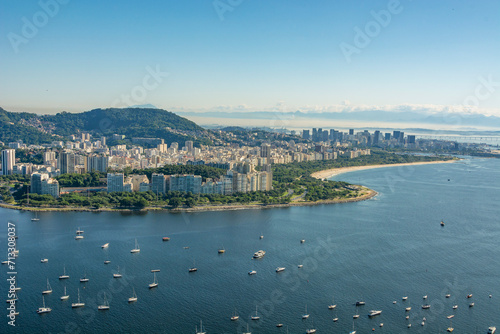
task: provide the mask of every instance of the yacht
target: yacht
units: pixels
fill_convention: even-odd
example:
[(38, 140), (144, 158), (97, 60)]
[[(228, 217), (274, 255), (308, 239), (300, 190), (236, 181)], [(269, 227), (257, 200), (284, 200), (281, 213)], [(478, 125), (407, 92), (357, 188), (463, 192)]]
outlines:
[(79, 288), (78, 291), (78, 302), (76, 303), (72, 303), (72, 308), (77, 308), (84, 307), (85, 305), (85, 303), (83, 303), (80, 301), (80, 297)]
[(247, 323), (247, 328), (246, 332), (242, 333), (245, 334), (253, 334), (249, 331), (249, 327)]
[(452, 307), (454, 310), (458, 308), (458, 305), (455, 305)]
[(356, 330), (354, 328), (354, 320), (353, 323), (353, 327), (352, 331), (349, 332), (349, 334), (356, 334)]
[(267, 253), (263, 250), (258, 250), (260, 251), (255, 252), (253, 256), (253, 258), (257, 259), (260, 258), (265, 257), (263, 256)]
[(332, 304), (328, 305), (328, 309), (332, 310), (336, 308), (337, 305), (334, 303), (334, 299), (332, 296)]
[(252, 315), (251, 320), (258, 320), (261, 318), (258, 316), (257, 309), (257, 305), (256, 307), (256, 311), (255, 316), (253, 316)]
[(132, 297), (128, 298), (128, 302), (130, 303), (138, 301), (137, 300), (137, 296), (135, 292), (135, 290), (133, 287), (133, 293)]
[(206, 334), (205, 330), (204, 332), (203, 329), (202, 322), (200, 319), (200, 330), (198, 331), (197, 327), (195, 333), (197, 334)]
[(442, 226), (445, 226), (445, 224), (443, 220), (440, 222), (441, 227)]
[(63, 268), (63, 275), (60, 275), (59, 277), (60, 281), (62, 279), (69, 279), (70, 277), (70, 276), (66, 274), (65, 269), (65, 265)]
[(74, 239), (76, 240), (80, 240), (84, 238), (84, 236), (82, 235), (76, 235)]
[(152, 273), (156, 272), (160, 272), (160, 269), (152, 269), (151, 271)]
[(60, 297), (60, 300), (65, 300), (69, 299), (69, 295), (67, 295), (66, 290), (66, 286), (64, 286), (64, 295)]
[(225, 253), (225, 249), (223, 245), (219, 250), (218, 248), (218, 254), (222, 254)]
[(385, 324), (381, 323), (380, 322), (379, 327), (383, 327), (383, 325)]
[(302, 319), (306, 319), (309, 318), (310, 315), (308, 314), (307, 309), (307, 304), (305, 307), (305, 313), (302, 315)]
[(0, 262), (3, 264), (9, 264), (9, 261), (7, 260)]
[(102, 248), (105, 249), (103, 248), (108, 248), (109, 247), (109, 243), (106, 243), (100, 247)]
[(281, 272), (285, 270), (285, 267), (277, 267), (276, 270), (276, 272)]
[(424, 304), (423, 306), (422, 304), (422, 309), (430, 309), (431, 305), (429, 304)]
[(76, 234), (83, 234), (84, 232), (82, 229), (81, 231), (79, 227), (76, 232)]
[(447, 319), (451, 319), (455, 316), (453, 314), (448, 316), (447, 315)]
[(42, 294), (51, 294), (53, 292), (51, 287), (49, 283), (49, 281), (47, 278), (47, 290), (42, 291)]
[(300, 242), (301, 243), (305, 243), (305, 239), (301, 239)]
[(255, 275), (257, 272), (258, 271), (252, 270), (247, 273), (250, 275)]
[(401, 298), (403, 299), (401, 300), (405, 301), (409, 298), (406, 296), (405, 296)]
[(355, 305), (358, 306), (366, 305), (365, 304), (365, 302), (363, 301), (356, 301)]
[(260, 238), (261, 239), (265, 238), (264, 237), (261, 233)]
[(316, 329), (306, 329), (306, 332), (307, 334), (316, 333)]
[(279, 328), (283, 327), (283, 324), (282, 323), (279, 323), (275, 326)]
[(108, 264), (112, 261), (109, 260), (106, 260), (105, 259), (104, 264)]
[(195, 272), (197, 271), (197, 267), (195, 266), (195, 262), (193, 259), (193, 267), (189, 268), (189, 270), (187, 271), (191, 272)]
[(397, 301), (395, 300), (394, 299), (393, 304), (397, 304)]
[(451, 294), (446, 294), (445, 296), (446, 298), (450, 298), (451, 296)]
[(42, 260), (41, 258), (41, 263), (47, 263), (48, 261), (48, 259), (44, 258)]
[(411, 328), (412, 324), (411, 326), (411, 323), (406, 326), (409, 328)]
[(121, 275), (119, 271), (119, 266), (117, 266), (117, 273), (115, 273), (113, 274), (113, 278), (120, 278), (122, 277), (122, 273)]
[(156, 272), (152, 273), (154, 274), (154, 277), (153, 282), (148, 285), (150, 289), (158, 287), (158, 282), (156, 278)]
[(98, 310), (108, 310), (110, 309), (109, 304), (108, 300), (107, 302), (106, 294), (104, 294), (103, 301), (104, 299), (104, 304), (98, 306)]
[(423, 298), (425, 300), (429, 297), (426, 295), (424, 295)]
[(469, 305), (469, 307), (473, 307), (474, 306), (474, 302), (471, 302)]
[(130, 251), (132, 253), (139, 253), (140, 251), (139, 244), (138, 246), (137, 239), (135, 239), (135, 248)]
[(488, 328), (488, 330), (487, 334), (494, 334), (496, 331), (496, 327), (492, 326)]
[(52, 309), (48, 307), (45, 306), (44, 298), (42, 295), (43, 305), (43, 306), (37, 309), (39, 310), (35, 311), (39, 314), (48, 313), (52, 311)]
[(333, 318), (333, 322), (337, 322), (338, 321), (338, 317), (334, 317), (336, 318)]
[(359, 318), (359, 314), (355, 314), (354, 316), (353, 314), (353, 319), (358, 319)]
[(452, 321), (450, 318), (450, 325), (447, 329), (447, 332), (453, 332), (454, 328), (452, 326)]
[(302, 268), (303, 266), (304, 265), (300, 264), (299, 263), (298, 268)]
[(379, 315), (383, 312), (380, 310), (371, 310), (368, 316), (370, 317), (374, 317)]
[(473, 295), (472, 294), (468, 294), (466, 298), (472, 298)]
[(88, 280), (90, 279), (86, 277), (86, 273), (85, 271), (84, 276), (83, 278), (80, 278), (80, 282), (83, 283), (90, 281)]
[(164, 237), (163, 236), (162, 241), (170, 241), (170, 238), (168, 237)]
[(37, 212), (35, 212), (35, 217), (31, 218), (31, 221), (39, 221), (40, 220), (37, 216)]

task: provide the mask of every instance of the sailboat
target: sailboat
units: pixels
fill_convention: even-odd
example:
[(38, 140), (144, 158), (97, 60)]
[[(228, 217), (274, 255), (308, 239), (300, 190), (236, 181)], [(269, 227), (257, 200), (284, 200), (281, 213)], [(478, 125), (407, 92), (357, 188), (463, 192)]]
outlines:
[(453, 332), (454, 328), (452, 326), (452, 321), (450, 318), (450, 325), (447, 329), (447, 332)]
[(120, 278), (122, 277), (122, 273), (121, 275), (119, 271), (119, 266), (117, 266), (117, 273), (115, 273), (113, 274), (113, 278)]
[(305, 312), (302, 316), (302, 319), (306, 319), (309, 318), (310, 315), (307, 313), (307, 304), (305, 307)]
[(197, 327), (196, 330), (196, 334), (207, 334), (205, 333), (207, 332), (203, 331), (202, 320), (200, 320), (200, 330), (198, 331)]
[(314, 322), (312, 328), (306, 329), (306, 334), (309, 334), (316, 333), (316, 329), (314, 327)]
[(231, 321), (235, 321), (239, 319), (239, 315), (238, 317), (237, 313), (235, 308), (233, 316), (231, 316)]
[(82, 234), (85, 232), (78, 227), (77, 232), (76, 230), (76, 234)]
[(193, 267), (189, 268), (189, 272), (196, 272), (197, 270), (196, 266), (195, 265), (195, 260), (193, 260)]
[(89, 281), (89, 278), (86, 277), (86, 272), (84, 272), (84, 277), (82, 278), (80, 278), (80, 282), (84, 283)]
[(261, 318), (258, 316), (257, 309), (257, 305), (256, 308), (256, 312), (255, 316), (253, 316), (252, 315), (251, 320), (258, 320)]
[(66, 274), (65, 269), (65, 265), (63, 268), (63, 275), (60, 275), (59, 277), (60, 281), (62, 279), (69, 279), (70, 276)]
[(64, 295), (60, 297), (60, 300), (65, 300), (69, 299), (69, 295), (67, 295), (66, 290), (66, 286), (64, 286)]
[(242, 334), (253, 334), (249, 331), (249, 327), (247, 323), (247, 331)]
[(222, 254), (225, 253), (225, 249), (223, 245), (222, 246), (219, 250), (218, 248), (218, 254)]
[(99, 305), (98, 308), (98, 310), (109, 310), (110, 306), (109, 308), (109, 302), (107, 300), (105, 292), (104, 294), (104, 298), (103, 296), (104, 303), (103, 305)]
[(40, 220), (37, 216), (37, 212), (35, 212), (35, 217), (31, 218), (31, 221), (39, 221)]
[(153, 283), (150, 283), (149, 286), (150, 290), (152, 288), (156, 288), (158, 285), (158, 283), (156, 279), (156, 272), (153, 272), (154, 276), (154, 278)]
[(333, 318), (333, 322), (337, 322), (339, 320), (337, 315), (337, 311), (336, 310), (335, 318)]
[(349, 334), (356, 334), (356, 330), (354, 328), (354, 320), (353, 322), (352, 331), (349, 332)]
[(133, 287), (133, 293), (132, 297), (128, 298), (128, 302), (130, 303), (138, 301), (137, 300), (137, 296), (135, 292), (135, 290)]
[(104, 248), (102, 249), (107, 248), (109, 247), (109, 243), (106, 243), (102, 245), (101, 248)]
[(86, 306), (85, 305), (85, 303), (83, 303), (80, 301), (80, 297), (79, 288), (78, 291), (78, 302), (76, 303), (72, 303), (72, 308), (77, 308)]
[(327, 307), (332, 310), (333, 309), (335, 309), (337, 305), (335, 304), (334, 303), (334, 299), (332, 296), (332, 304), (331, 304)]
[(138, 243), (137, 244), (137, 239), (135, 239), (135, 248), (130, 251), (132, 253), (136, 253), (140, 252), (140, 249)]
[(35, 311), (39, 314), (48, 313), (52, 311), (52, 309), (48, 307), (45, 306), (44, 298), (42, 295), (43, 305), (43, 306), (37, 309), (39, 310)]
[(53, 292), (51, 287), (49, 283), (49, 281), (47, 278), (47, 290), (42, 291), (42, 294), (51, 294)]

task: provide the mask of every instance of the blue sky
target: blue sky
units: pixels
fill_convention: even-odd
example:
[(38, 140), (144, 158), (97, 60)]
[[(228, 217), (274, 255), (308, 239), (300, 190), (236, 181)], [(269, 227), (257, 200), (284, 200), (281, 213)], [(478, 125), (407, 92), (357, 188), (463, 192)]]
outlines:
[[(352, 108), (384, 108), (398, 110), (403, 106), (423, 106), (429, 110), (477, 103), (479, 112), (500, 115), (500, 2), (491, 0), (472, 1), (448, 0), (352, 1), (258, 0), (122, 1), (118, 2), (102, 1), (41, 0), (37, 1), (0, 1), (0, 105), (8, 110), (53, 113), (63, 110), (77, 112), (100, 107), (123, 106), (128, 101), (138, 104), (150, 103), (169, 110), (268, 110), (285, 104), (289, 110), (340, 110), (345, 106)], [(363, 30), (372, 27), (369, 45), (355, 44), (355, 27)], [(390, 13), (390, 19), (382, 25), (376, 21), (372, 13)], [(348, 61), (340, 45), (349, 45), (357, 48)], [(158, 82), (148, 73), (158, 69), (162, 73)], [(50, 13), (43, 4), (57, 5), (57, 13)], [(36, 33), (27, 30), (26, 24), (36, 26)]]

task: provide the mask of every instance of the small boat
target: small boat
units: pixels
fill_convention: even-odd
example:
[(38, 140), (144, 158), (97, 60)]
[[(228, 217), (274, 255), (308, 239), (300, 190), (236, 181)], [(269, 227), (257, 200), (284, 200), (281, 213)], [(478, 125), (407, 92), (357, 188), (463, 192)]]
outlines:
[(265, 238), (264, 237), (261, 233), (260, 238), (261, 239)]
[(304, 265), (300, 264), (299, 263), (298, 268), (302, 268), (303, 266)]
[(411, 328), (412, 324), (411, 326), (411, 323), (406, 326), (409, 328)]
[(305, 239), (301, 239), (300, 242), (301, 243), (305, 243)]
[(474, 306), (474, 302), (471, 302), (469, 305), (469, 307), (473, 307)]
[(422, 309), (430, 309), (431, 305), (429, 304), (424, 304), (423, 306), (422, 304)]
[(422, 321), (421, 324), (421, 326), (424, 326), (425, 325), (425, 321)]
[(202, 322), (200, 319), (200, 328), (199, 332), (197, 328), (196, 327), (195, 333), (198, 334), (206, 334), (205, 330), (204, 332), (203, 329)]
[(425, 300), (429, 297), (426, 295), (424, 295), (423, 298)]
[(108, 300), (107, 302), (106, 294), (104, 292), (103, 302), (104, 302), (103, 304), (98, 306), (98, 310), (108, 310), (110, 309), (109, 304)]
[(450, 318), (450, 325), (447, 329), (447, 332), (453, 332), (454, 328), (452, 326), (452, 321)]
[(112, 261), (109, 260), (106, 260), (105, 259), (104, 264), (108, 264)]
[(76, 234), (83, 234), (84, 232), (82, 229), (81, 231), (79, 227), (76, 232)]
[(137, 239), (135, 239), (135, 248), (130, 251), (132, 253), (139, 253), (140, 251), (139, 244), (138, 246)]
[(446, 294), (445, 296), (446, 298), (450, 298), (451, 296), (451, 294)]
[(85, 303), (83, 303), (80, 301), (80, 297), (79, 288), (78, 291), (78, 302), (76, 303), (72, 303), (72, 308), (77, 308), (84, 307), (85, 305)]
[(395, 300), (394, 299), (393, 304), (396, 304), (398, 302)]
[(189, 249), (190, 247), (189, 246), (185, 246), (185, 247), (182, 248), (184, 249)]
[(47, 263), (48, 261), (48, 259), (44, 258), (42, 260), (41, 258), (41, 263)]
[(258, 271), (252, 270), (248, 272), (248, 275), (255, 275), (257, 272)]
[(283, 324), (282, 323), (279, 323), (275, 326), (279, 328), (283, 327)]
[(64, 295), (60, 297), (60, 300), (65, 300), (69, 299), (69, 295), (67, 295), (66, 290), (66, 286), (64, 286)]
[(37, 309), (39, 310), (35, 311), (39, 314), (48, 313), (52, 311), (52, 309), (48, 307), (45, 306), (44, 298), (42, 295), (43, 305), (43, 306)]
[(354, 320), (353, 323), (352, 331), (349, 332), (349, 334), (356, 334), (356, 330), (354, 328)]
[(263, 250), (258, 250), (260, 251), (255, 252), (253, 256), (253, 258), (257, 259), (260, 258), (265, 257), (263, 256), (267, 253)]
[(440, 226), (445, 226), (445, 224), (443, 220), (440, 222)]
[(233, 314), (230, 319), (232, 321), (237, 321), (239, 318), (238, 313), (237, 315), (236, 308)]
[(189, 270), (187, 271), (191, 272), (195, 272), (197, 271), (197, 267), (195, 266), (195, 262), (193, 259), (193, 267), (189, 268)]
[(133, 293), (132, 297), (128, 298), (128, 303), (136, 302), (137, 300), (137, 296), (135, 292), (135, 290), (133, 287)]
[(0, 262), (3, 264), (9, 264), (9, 261), (7, 260)]
[(152, 269), (151, 271), (152, 273), (156, 272), (160, 272), (160, 269)]
[(218, 248), (218, 254), (222, 254), (225, 253), (225, 249), (223, 245), (219, 250)]
[(119, 271), (119, 266), (117, 266), (117, 273), (113, 273), (113, 278), (120, 278), (122, 277), (122, 273), (121, 275)]
[(411, 309), (411, 307), (406, 307), (405, 310), (407, 312), (409, 312)]
[(155, 288), (158, 287), (158, 282), (156, 278), (156, 272), (153, 272), (154, 276), (153, 282), (148, 285), (149, 289)]
[(306, 333), (309, 334), (316, 333), (316, 329), (306, 329)]
[(77, 235), (73, 238), (76, 240), (80, 240), (84, 238), (84, 236), (82, 235)]
[(365, 305), (365, 302), (363, 301), (356, 301), (355, 305), (357, 306), (361, 306)]
[(53, 292), (51, 287), (49, 283), (49, 281), (47, 278), (47, 290), (42, 291), (42, 294), (51, 294)]
[(245, 334), (253, 334), (249, 331), (249, 327), (247, 323), (247, 328), (246, 332), (242, 333)]
[(382, 310), (371, 310), (369, 314), (368, 315), (370, 318), (373, 317), (380, 315), (382, 312)]
[(338, 317), (334, 317), (336, 318), (333, 318), (333, 322), (337, 322), (338, 321)]
[(163, 236), (162, 241), (170, 241), (170, 238), (168, 237), (164, 237)]
[(253, 316), (252, 315), (251, 320), (258, 320), (261, 318), (258, 316), (257, 309), (257, 305), (256, 307), (256, 311), (255, 316)]
[(381, 323), (380, 322), (379, 327), (383, 327), (383, 325), (385, 324)]
[(63, 268), (63, 275), (60, 275), (59, 277), (60, 281), (62, 279), (69, 279), (70, 277), (70, 276), (66, 274), (65, 269), (65, 265)]
[(287, 268), (283, 267), (277, 267), (276, 270), (276, 272), (281, 272), (285, 270)]
[(305, 313), (302, 315), (302, 319), (306, 319), (309, 318), (310, 315), (308, 314), (307, 309), (307, 304), (305, 307)]
[(405, 296), (401, 298), (403, 299), (401, 300), (405, 301), (409, 298), (406, 296)]
[(488, 330), (487, 334), (494, 334), (496, 331), (496, 327), (492, 326), (488, 328)]
[(109, 247), (109, 243), (106, 243), (100, 247), (102, 248), (105, 249), (103, 248), (108, 248)]
[(465, 297), (468, 298), (472, 298), (473, 295), (471, 294), (469, 294)]
[(35, 212), (35, 217), (31, 218), (31, 221), (39, 221), (40, 220), (37, 215), (37, 212)]
[(353, 319), (358, 319), (359, 318), (359, 314), (355, 314), (354, 316), (353, 314)]
[(453, 314), (448, 316), (447, 315), (447, 319), (451, 319), (455, 316)]
[(455, 305), (452, 307), (454, 310), (458, 308), (458, 305)]
[(408, 320), (409, 320), (410, 316), (409, 318), (409, 315), (406, 315), (405, 319)]
[(90, 281), (88, 280), (90, 279), (86, 277), (86, 272), (84, 272), (84, 277), (82, 278), (80, 278), (80, 282), (83, 283)]
[(328, 305), (328, 309), (332, 310), (336, 308), (337, 305), (334, 303), (334, 299), (332, 296), (332, 304)]

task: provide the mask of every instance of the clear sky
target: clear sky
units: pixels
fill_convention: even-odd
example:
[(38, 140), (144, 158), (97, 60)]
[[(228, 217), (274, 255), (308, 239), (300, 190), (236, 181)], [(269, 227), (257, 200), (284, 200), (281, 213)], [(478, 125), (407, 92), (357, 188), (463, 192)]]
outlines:
[[(328, 109), (344, 105), (365, 107), (410, 105), (447, 106), (477, 103), (481, 111), (500, 115), (500, 2), (496, 0), (399, 0), (308, 1), (304, 0), (244, 0), (78, 1), (72, 0), (8, 1), (0, 1), (0, 106), (8, 110), (53, 113), (62, 111), (79, 112), (95, 108), (150, 103), (169, 110), (265, 110), (284, 103), (291, 108)], [(370, 33), (364, 40), (356, 30)]]

